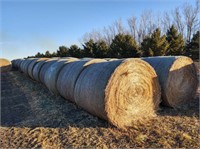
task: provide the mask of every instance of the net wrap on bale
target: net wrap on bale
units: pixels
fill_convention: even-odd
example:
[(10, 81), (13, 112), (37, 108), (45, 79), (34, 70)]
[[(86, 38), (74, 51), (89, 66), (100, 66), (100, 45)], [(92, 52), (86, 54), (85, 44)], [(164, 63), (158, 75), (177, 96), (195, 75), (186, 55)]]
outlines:
[(42, 67), (46, 62), (48, 59), (46, 60), (40, 61), (36, 63), (34, 67), (32, 73), (34, 81), (35, 80), (39, 82), (40, 81), (39, 78), (40, 71)]
[(63, 58), (59, 60), (55, 63), (50, 66), (47, 70), (44, 77), (44, 82), (47, 88), (52, 92), (57, 95), (59, 94), (56, 86), (57, 81), (58, 77), (59, 74), (62, 68), (67, 64), (74, 61), (78, 60), (77, 58), (67, 57), (65, 58)]
[(51, 67), (51, 65), (52, 65), (58, 61), (60, 59), (56, 58), (51, 58), (53, 59), (50, 59), (46, 61), (45, 62), (43, 66), (41, 68), (39, 72), (39, 79), (41, 83), (45, 84), (44, 79), (45, 81), (45, 77), (46, 71), (49, 70), (47, 69)]
[(88, 66), (94, 63), (104, 62), (107, 60), (99, 59), (86, 59), (82, 60), (71, 62), (64, 66), (60, 72), (58, 76), (57, 83), (57, 88), (60, 95), (64, 97), (64, 98), (69, 100), (73, 102), (74, 102), (74, 90), (76, 82), (81, 72)]
[(28, 69), (28, 74), (33, 80), (33, 69), (34, 67), (38, 62), (48, 60), (48, 58), (38, 58), (34, 60), (29, 64)]

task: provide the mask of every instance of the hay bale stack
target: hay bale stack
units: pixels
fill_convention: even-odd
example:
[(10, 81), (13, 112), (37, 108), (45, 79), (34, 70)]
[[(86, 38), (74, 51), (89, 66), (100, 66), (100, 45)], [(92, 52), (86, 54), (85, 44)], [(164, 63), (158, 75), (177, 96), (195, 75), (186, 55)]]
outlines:
[(25, 73), (26, 74), (27, 74), (28, 68), (28, 66), (30, 63), (34, 58), (28, 58), (30, 59), (25, 59), (21, 62), (20, 67), (21, 72)]
[(0, 72), (7, 72), (11, 70), (12, 69), (12, 65), (10, 61), (4, 58), (0, 58)]
[(63, 67), (58, 76), (57, 83), (57, 89), (61, 96), (62, 96), (66, 99), (70, 100), (70, 101), (74, 102), (74, 90), (75, 84), (82, 70), (84, 70), (88, 65), (95, 63), (104, 62), (107, 60), (99, 59), (94, 59), (90, 60), (86, 59), (88, 60), (82, 60), (69, 63)]
[(56, 58), (52, 58), (54, 59), (50, 59), (46, 61), (45, 62), (43, 66), (42, 66), (40, 71), (39, 72), (39, 78), (40, 82), (44, 84), (45, 82), (44, 83), (45, 74), (48, 68), (52, 67), (50, 66), (52, 65), (58, 61), (60, 59)]
[(76, 83), (74, 93), (75, 101), (77, 105), (78, 105), (87, 111), (99, 117), (109, 121), (112, 124), (120, 128), (125, 128), (131, 126), (135, 121), (149, 117), (153, 116), (158, 108), (160, 101), (160, 88), (157, 76), (155, 71), (149, 64), (142, 60), (138, 59), (127, 59), (125, 60), (117, 60), (108, 62), (104, 62), (90, 65), (82, 71)]
[(197, 88), (198, 84), (198, 80), (196, 70), (193, 62), (190, 58), (183, 56), (163, 56), (159, 57), (156, 57), (142, 58), (147, 62), (154, 68), (157, 73), (162, 90), (162, 103), (165, 105), (172, 107), (177, 107), (185, 104), (191, 101), (195, 95)]
[(33, 74), (33, 69), (34, 67), (38, 62), (47, 60), (50, 58), (38, 58), (34, 60), (29, 64), (28, 69), (28, 75), (33, 79), (34, 79)]
[(59, 60), (55, 63), (50, 66), (47, 70), (45, 74), (44, 81), (45, 84), (48, 89), (53, 93), (57, 95), (59, 94), (56, 86), (58, 76), (62, 68), (67, 64), (71, 62), (79, 60), (77, 58), (73, 58), (69, 57), (70, 58), (65, 57), (67, 58), (63, 58)]

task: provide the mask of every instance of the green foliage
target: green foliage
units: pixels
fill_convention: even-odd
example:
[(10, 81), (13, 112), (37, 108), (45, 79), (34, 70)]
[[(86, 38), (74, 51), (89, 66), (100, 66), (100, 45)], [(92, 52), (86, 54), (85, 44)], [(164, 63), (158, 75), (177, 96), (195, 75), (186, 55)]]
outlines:
[(51, 53), (47, 50), (45, 53), (45, 57), (50, 58), (51, 57)]
[(33, 57), (40, 58), (44, 57), (44, 54), (42, 54), (39, 52)]
[(109, 47), (106, 43), (105, 41), (101, 40), (102, 41), (97, 41), (99, 42), (95, 43), (93, 49), (94, 47), (93, 51), (94, 57), (99, 58), (103, 58), (107, 57), (107, 52), (108, 54)]
[(89, 41), (83, 44), (84, 50), (84, 57), (94, 57), (93, 50), (95, 47), (95, 43), (91, 38)]
[(65, 57), (69, 56), (68, 53), (69, 48), (68, 50), (68, 48), (64, 46), (60, 46), (59, 49), (58, 51), (57, 49), (57, 56), (60, 57)]
[(184, 45), (185, 45), (182, 35), (178, 33), (178, 31), (174, 26), (173, 24), (170, 29), (167, 32), (166, 36), (167, 36), (166, 38), (169, 44), (168, 50), (167, 51), (167, 55), (183, 55), (185, 51), (184, 48), (185, 50)]
[(109, 55), (110, 57), (123, 58), (134, 57), (138, 57), (139, 55), (139, 48), (136, 42), (133, 38), (132, 36), (123, 34), (119, 34), (117, 35), (116, 35), (114, 39), (113, 39), (111, 44), (110, 47)]
[(55, 52), (54, 51), (51, 55), (51, 57), (57, 57), (57, 53)]
[(81, 49), (76, 45), (72, 45), (69, 49), (69, 54), (71, 57), (75, 57), (80, 58), (82, 57)]
[(199, 59), (199, 39), (200, 41), (199, 36), (200, 32), (198, 30), (193, 36), (193, 38), (192, 38), (190, 43), (188, 45), (187, 43), (188, 55), (189, 56), (193, 59)]
[(147, 36), (143, 41), (141, 44), (141, 48), (143, 53), (143, 56), (162, 56), (166, 55), (168, 47), (169, 47), (169, 45), (166, 39), (166, 36), (165, 35), (161, 36), (161, 32), (159, 28), (157, 28), (152, 34), (151, 36)]

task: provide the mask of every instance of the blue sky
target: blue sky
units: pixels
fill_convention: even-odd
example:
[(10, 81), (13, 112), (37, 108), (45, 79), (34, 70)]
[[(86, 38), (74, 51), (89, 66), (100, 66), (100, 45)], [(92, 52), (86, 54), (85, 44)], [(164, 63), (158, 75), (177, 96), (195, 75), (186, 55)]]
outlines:
[[(105, 26), (111, 25), (116, 20), (120, 18), (125, 25), (128, 18), (134, 15), (139, 16), (145, 10), (154, 10), (152, 11), (161, 13), (164, 11), (169, 11), (178, 6), (181, 6), (184, 0), (121, 0), (112, 0), (108, 1), (104, 0), (70, 0), (4, 0), (0, 0), (0, 32), (1, 36), (0, 40), (1, 56), (11, 60), (15, 58), (21, 58), (36, 54), (38, 52), (44, 53), (47, 49), (51, 52), (57, 50), (59, 46), (63, 45), (68, 46), (75, 44), (81, 45), (80, 40), (86, 32), (90, 32), (94, 29), (101, 29)], [(194, 3), (194, 1), (187, 0), (190, 3)]]

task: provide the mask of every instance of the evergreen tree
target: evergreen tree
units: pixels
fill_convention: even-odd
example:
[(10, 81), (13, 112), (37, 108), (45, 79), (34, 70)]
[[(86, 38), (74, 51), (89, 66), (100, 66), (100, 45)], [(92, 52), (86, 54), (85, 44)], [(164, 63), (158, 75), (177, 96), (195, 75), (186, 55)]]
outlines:
[(89, 41), (83, 44), (84, 50), (84, 56), (87, 57), (94, 57), (93, 49), (95, 48), (95, 44), (93, 40), (91, 38)]
[(45, 57), (50, 58), (51, 56), (50, 52), (48, 51), (45, 52)]
[(77, 45), (73, 45), (71, 46), (70, 46), (69, 50), (69, 54), (70, 56), (80, 58), (81, 56), (81, 50)]
[(169, 47), (169, 45), (166, 39), (166, 36), (165, 35), (161, 36), (161, 32), (159, 28), (157, 28), (152, 34), (151, 36), (147, 36), (143, 41), (141, 44), (141, 48), (142, 50), (143, 56), (162, 56), (166, 55), (168, 47)]
[(110, 46), (110, 49), (109, 53), (110, 57), (123, 58), (134, 57), (138, 57), (140, 55), (139, 48), (136, 42), (133, 38), (132, 36), (123, 34), (120, 34), (116, 35), (114, 39), (113, 38), (112, 42)]
[(190, 43), (187, 45), (188, 52), (188, 56), (189, 56), (193, 59), (199, 59), (199, 40), (200, 42), (199, 36), (200, 32), (198, 30), (193, 36)]
[(182, 35), (178, 33), (177, 29), (174, 26), (173, 24), (167, 32), (166, 36), (167, 36), (166, 38), (169, 44), (168, 50), (167, 51), (167, 55), (183, 55), (184, 53), (184, 45), (185, 45)]
[(39, 51), (35, 56), (36, 58), (40, 58), (43, 57), (43, 53), (42, 55)]
[(59, 49), (58, 51), (57, 49), (57, 56), (60, 57), (65, 57), (69, 56), (68, 51), (69, 49), (68, 48), (64, 46), (60, 46)]
[(106, 43), (106, 42), (102, 40), (100, 41), (96, 42), (94, 46), (93, 47), (93, 51), (94, 57), (99, 58), (103, 58), (107, 57), (107, 52), (108, 54), (109, 47)]
[(56, 51), (55, 53), (54, 51), (51, 55), (51, 57), (57, 57)]

